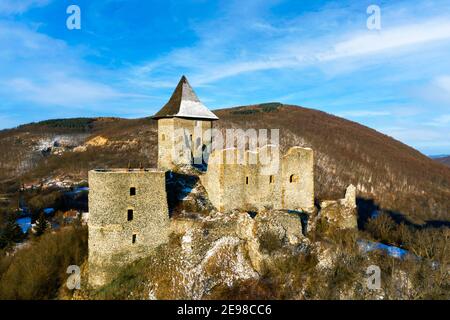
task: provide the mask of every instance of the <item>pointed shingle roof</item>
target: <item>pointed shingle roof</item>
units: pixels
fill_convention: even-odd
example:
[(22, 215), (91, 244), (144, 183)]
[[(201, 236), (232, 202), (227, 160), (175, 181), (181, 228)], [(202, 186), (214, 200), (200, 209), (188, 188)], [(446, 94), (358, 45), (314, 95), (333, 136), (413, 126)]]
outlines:
[(183, 75), (178, 84), (171, 97), (161, 110), (156, 113), (153, 117), (155, 119), (176, 117), (187, 118), (201, 119), (214, 120), (218, 120), (218, 117), (207, 108), (199, 99), (188, 82), (187, 78)]

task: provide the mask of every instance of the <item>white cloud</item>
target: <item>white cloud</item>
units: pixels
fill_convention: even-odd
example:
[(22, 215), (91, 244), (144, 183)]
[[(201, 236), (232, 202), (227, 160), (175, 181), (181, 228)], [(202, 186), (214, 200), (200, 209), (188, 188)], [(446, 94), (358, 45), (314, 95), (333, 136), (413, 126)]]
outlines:
[(450, 76), (441, 76), (436, 79), (436, 85), (444, 91), (450, 95)]
[(413, 145), (417, 145), (420, 143), (424, 145), (432, 143), (437, 144), (450, 144), (450, 140), (448, 138), (448, 131), (444, 130), (439, 131), (428, 128), (417, 126), (416, 124), (412, 124), (408, 126), (380, 127), (376, 129), (384, 133), (408, 144)]
[[(313, 67), (326, 68), (330, 69), (329, 63), (336, 63), (336, 70), (346, 70), (342, 60), (350, 61), (354, 59), (357, 63), (352, 65), (352, 69), (378, 63), (383, 60), (391, 62), (393, 56), (397, 56), (400, 63), (401, 57), (427, 49), (430, 43), (450, 42), (450, 20), (445, 16), (437, 18), (433, 17), (418, 23), (407, 23), (390, 27), (385, 27), (378, 32), (368, 30), (355, 32), (354, 29), (336, 30), (334, 38), (329, 34), (313, 37), (305, 36), (304, 32), (294, 32), (277, 33), (277, 37), (261, 35), (255, 35), (255, 40), (240, 39), (240, 32), (223, 30), (220, 39), (212, 43), (211, 39), (217, 36), (217, 29), (201, 33), (199, 42), (195, 46), (176, 49), (165, 56), (142, 65), (135, 68), (135, 72), (144, 77), (155, 76), (157, 72), (184, 69), (190, 70), (192, 75), (192, 82), (196, 85), (203, 85), (215, 82), (222, 79), (259, 71)], [(236, 43), (242, 43), (240, 50), (246, 54), (230, 56), (225, 54), (231, 50), (236, 52)], [(270, 24), (252, 23), (251, 28), (255, 29), (255, 24), (262, 32), (266, 28), (272, 28)]]
[(430, 126), (426, 123), (418, 122), (413, 120), (409, 121), (404, 121), (399, 118), (392, 118), (393, 126), (375, 126), (375, 129), (398, 140), (419, 150), (426, 154), (434, 154), (447, 152), (450, 145), (450, 130), (448, 126), (436, 127), (438, 126)]
[(441, 127), (445, 127), (448, 126), (449, 128), (449, 141), (450, 139), (450, 114), (443, 114), (439, 116), (434, 118), (429, 122), (425, 123), (431, 126)]
[(13, 14), (20, 14), (25, 12), (31, 8), (34, 7), (39, 7), (47, 5), (51, 0), (1, 0), (0, 3), (0, 14), (4, 14), (8, 15)]
[[(106, 101), (149, 98), (148, 96), (135, 93), (124, 92), (111, 86), (108, 81), (102, 82), (100, 74), (111, 74), (106, 70), (87, 64), (83, 59), (86, 50), (75, 47), (69, 47), (64, 41), (50, 37), (17, 23), (5, 23), (0, 21), (0, 78), (0, 93), (2, 100), (21, 105), (25, 102), (30, 102), (49, 109), (58, 106), (74, 108), (90, 108), (97, 106)], [(112, 77), (106, 77), (111, 81)]]
[(403, 47), (424, 45), (429, 42), (450, 39), (450, 22), (446, 19), (433, 19), (433, 20), (415, 24), (404, 25), (393, 28), (387, 28), (383, 29), (379, 32), (367, 31), (363, 34), (352, 36), (348, 39), (335, 44), (330, 52), (321, 53), (317, 54), (319, 59), (325, 61), (364, 55), (374, 54), (389, 51)]
[(48, 106), (50, 105), (77, 108), (83, 108), (94, 103), (116, 99), (131, 98), (145, 98), (146, 96), (134, 94), (121, 93), (106, 85), (83, 79), (73, 78), (64, 76), (52, 77), (48, 81), (43, 83), (23, 78), (18, 78), (7, 80), (9, 81), (2, 84), (6, 90), (7, 94), (14, 96), (15, 100), (20, 101), (28, 101), (36, 104)]
[(416, 94), (420, 98), (425, 100), (432, 105), (435, 110), (444, 109), (448, 110), (450, 106), (450, 76), (446, 75), (441, 75), (436, 77), (432, 80), (426, 85), (419, 89)]

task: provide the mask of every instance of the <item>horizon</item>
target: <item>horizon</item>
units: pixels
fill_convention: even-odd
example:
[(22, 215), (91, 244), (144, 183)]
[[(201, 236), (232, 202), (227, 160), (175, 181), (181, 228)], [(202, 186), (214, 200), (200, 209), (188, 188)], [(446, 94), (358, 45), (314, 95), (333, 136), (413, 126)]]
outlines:
[[(450, 154), (450, 8), (445, 0), (428, 1), (420, 0), (413, 4), (407, 1), (362, 1), (356, 4), (349, 1), (284, 1), (280, 0), (258, 1), (218, 1), (208, 2), (201, 0), (140, 3), (136, 1), (100, 0), (93, 3), (86, 0), (64, 1), (42, 0), (3, 0), (0, 5), (0, 130), (42, 120), (82, 117), (105, 117), (139, 118), (151, 116), (166, 103), (182, 74), (186, 75), (200, 99), (207, 107), (213, 110), (278, 101), (283, 104), (302, 106), (322, 111), (357, 122), (394, 138), (428, 155)], [(79, 5), (81, 16), (81, 30), (68, 30), (66, 21), (70, 15), (66, 11), (70, 4)], [(381, 30), (367, 29), (368, 8), (373, 3), (381, 8)]]

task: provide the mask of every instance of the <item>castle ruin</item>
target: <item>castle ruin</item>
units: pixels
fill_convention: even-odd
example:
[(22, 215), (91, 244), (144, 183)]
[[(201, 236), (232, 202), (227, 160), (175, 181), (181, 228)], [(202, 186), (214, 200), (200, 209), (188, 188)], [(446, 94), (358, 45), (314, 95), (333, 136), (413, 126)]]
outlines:
[[(254, 150), (241, 150), (237, 148), (214, 149), (213, 127), (218, 117), (202, 104), (185, 77), (183, 76), (166, 105), (153, 117), (158, 123), (158, 169), (131, 169), (93, 170), (89, 172), (89, 253), (88, 260), (89, 284), (95, 288), (111, 281), (117, 273), (118, 266), (126, 264), (148, 255), (151, 250), (168, 241), (171, 220), (169, 216), (167, 198), (166, 172), (186, 165), (201, 164), (204, 170), (198, 170), (198, 174), (211, 202), (218, 211), (225, 212), (232, 210), (260, 210), (265, 208), (281, 210), (298, 210), (311, 213), (314, 208), (314, 190), (313, 149), (292, 146), (285, 155), (279, 156), (279, 145), (263, 145)], [(242, 156), (243, 162), (226, 162), (226, 156), (231, 153), (237, 157)], [(258, 160), (265, 154), (276, 155), (268, 164)]]

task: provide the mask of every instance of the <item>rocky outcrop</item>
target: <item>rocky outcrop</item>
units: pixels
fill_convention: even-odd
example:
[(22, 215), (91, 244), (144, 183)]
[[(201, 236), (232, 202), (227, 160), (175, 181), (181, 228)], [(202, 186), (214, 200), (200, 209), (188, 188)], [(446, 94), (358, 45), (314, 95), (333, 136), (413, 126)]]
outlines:
[(352, 184), (348, 186), (346, 190), (345, 197), (341, 202), (345, 207), (352, 208), (356, 208), (356, 187)]
[[(150, 278), (149, 290), (153, 290), (151, 295), (161, 300), (160, 292), (177, 292), (177, 295), (189, 299), (200, 299), (207, 295), (215, 288), (223, 286), (231, 287), (236, 283), (241, 281), (259, 278), (264, 271), (264, 266), (271, 263), (274, 258), (285, 255), (290, 249), (294, 250), (297, 246), (306, 241), (302, 233), (300, 218), (295, 214), (279, 211), (264, 211), (252, 217), (246, 212), (235, 211), (230, 214), (224, 214), (217, 212), (208, 216), (200, 215), (194, 219), (181, 216), (172, 219), (171, 223), (172, 239), (179, 239), (179, 243), (174, 245), (172, 241), (167, 250), (172, 253), (177, 251), (176, 255), (171, 254), (169, 268), (175, 270), (177, 276), (182, 278), (170, 284), (170, 288), (164, 287), (160, 282), (161, 273)], [(266, 247), (272, 245), (272, 249), (269, 253)], [(155, 257), (159, 262), (162, 257)]]
[(254, 269), (258, 272), (262, 272), (263, 260), (268, 258), (267, 253), (263, 252), (265, 243), (268, 241), (277, 242), (273, 245), (279, 244), (281, 246), (295, 246), (306, 240), (302, 233), (302, 226), (300, 218), (295, 214), (291, 214), (281, 211), (264, 211), (252, 218), (246, 213), (239, 213), (237, 220), (237, 227), (236, 232), (239, 238), (243, 239), (251, 262)]
[(86, 143), (87, 146), (103, 146), (107, 144), (108, 143), (108, 139), (104, 137), (100, 136), (96, 136), (88, 141)]

